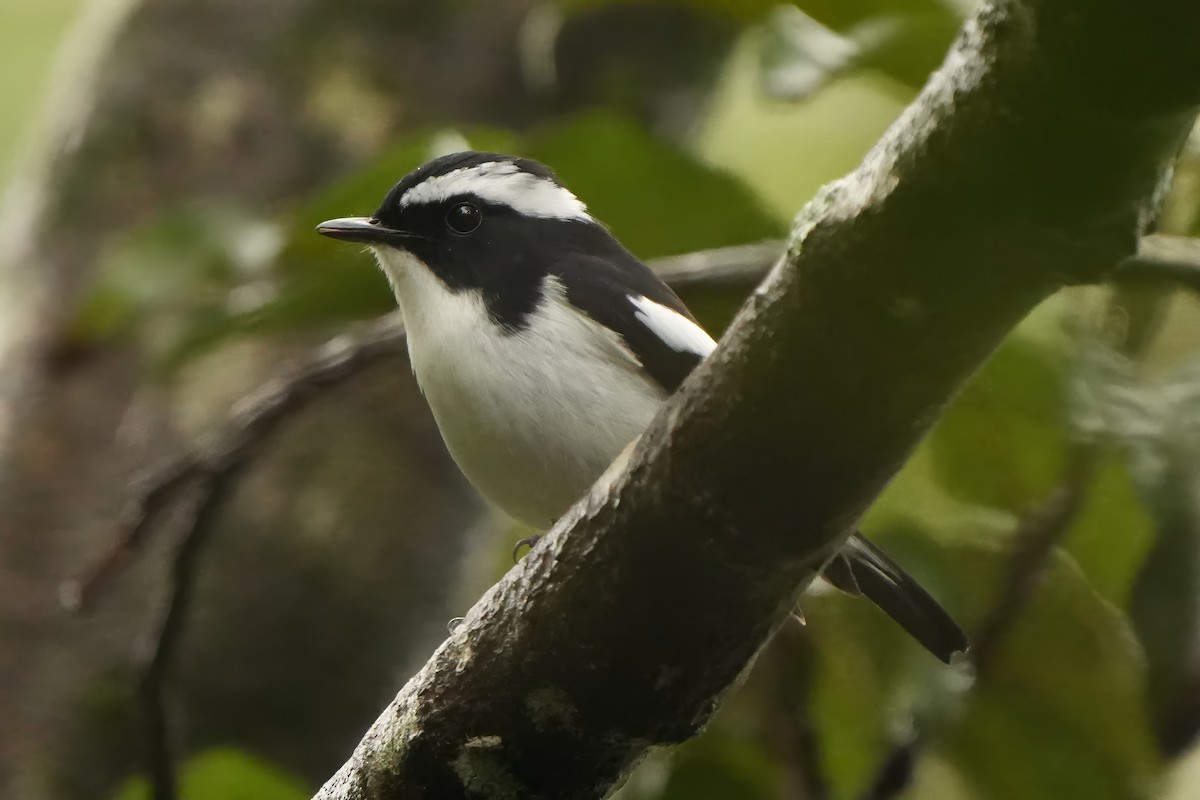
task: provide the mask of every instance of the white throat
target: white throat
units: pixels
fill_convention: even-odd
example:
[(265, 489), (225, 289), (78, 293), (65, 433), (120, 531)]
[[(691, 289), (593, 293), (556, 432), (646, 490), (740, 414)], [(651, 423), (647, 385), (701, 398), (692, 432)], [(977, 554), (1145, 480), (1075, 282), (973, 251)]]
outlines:
[(478, 291), (451, 291), (417, 257), (391, 248), (375, 248), (377, 259), (393, 288), (405, 319), (412, 366), (453, 458), (472, 483), (507, 514), (539, 530), (548, 527), (583, 494), (627, 444), (643, 432), (666, 394), (649, 380), (619, 336), (569, 305), (561, 282), (548, 276), (543, 286), (543, 297), (521, 331), (505, 331), (491, 319)]

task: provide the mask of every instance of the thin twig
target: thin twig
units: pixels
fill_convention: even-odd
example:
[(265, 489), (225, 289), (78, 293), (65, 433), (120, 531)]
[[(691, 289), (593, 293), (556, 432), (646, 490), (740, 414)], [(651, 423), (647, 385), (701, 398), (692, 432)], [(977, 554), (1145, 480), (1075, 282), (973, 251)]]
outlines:
[(677, 290), (684, 290), (699, 286), (722, 288), (749, 287), (758, 283), (783, 254), (783, 242), (769, 240), (757, 243), (719, 248), (657, 259), (649, 264), (661, 278)]
[(196, 490), (189, 499), (187, 514), (190, 518), (182, 525), (191, 532), (179, 544), (172, 567), (172, 582), (166, 606), (145, 643), (139, 686), (143, 717), (145, 757), (153, 797), (157, 800), (174, 800), (178, 793), (173, 742), (168, 720), (164, 687), (170, 661), (182, 630), (193, 580), (192, 566), (198, 543), (202, 542), (209, 527), (197, 524), (198, 518), (210, 504), (212, 484), (211, 480), (197, 481)]
[[(1027, 606), (1056, 546), (1060, 543), (1081, 510), (1097, 466), (1097, 444), (1081, 445), (1071, 448), (1061, 483), (1044, 502), (1021, 520), (1015, 536), (1015, 545), (1000, 592), (972, 638), (971, 662), (977, 679), (989, 671), (1005, 640)], [(1155, 234), (1143, 237), (1139, 243), (1138, 254), (1122, 261), (1114, 277), (1122, 283), (1134, 284), (1145, 281), (1167, 281), (1200, 292), (1200, 239)], [(877, 773), (873, 788), (865, 795), (864, 800), (888, 800), (900, 794), (909, 784), (916, 759), (923, 744), (923, 731), (917, 730), (914, 735), (895, 745)], [(1145, 336), (1135, 336), (1133, 340), (1126, 338), (1120, 346), (1133, 352), (1149, 343)]]
[(1014, 549), (1007, 568), (1001, 591), (972, 638), (971, 660), (978, 677), (984, 675), (990, 667), (996, 654), (1029, 602), (1056, 546), (1060, 543), (1081, 509), (1096, 468), (1095, 452), (1092, 447), (1077, 446), (1071, 453), (1062, 482), (1042, 504), (1022, 519), (1016, 532)]
[[(676, 289), (688, 289), (698, 286), (749, 287), (758, 283), (784, 253), (784, 242), (770, 240), (752, 244), (726, 247), (658, 259), (651, 263), (658, 274)], [(1155, 281), (1171, 283), (1200, 293), (1200, 238), (1159, 234), (1150, 234), (1140, 239), (1137, 253), (1121, 261), (1110, 277), (1116, 282), (1133, 284)]]
[(1143, 236), (1139, 243), (1138, 254), (1122, 262), (1114, 277), (1121, 282), (1133, 283), (1153, 280), (1177, 284), (1195, 292), (1200, 292), (1200, 238), (1155, 234)]
[[(1044, 502), (1022, 518), (1015, 533), (1015, 545), (1006, 570), (1001, 590), (971, 638), (970, 660), (977, 680), (988, 672), (1009, 633), (1027, 607), (1055, 549), (1061, 542), (1082, 508), (1096, 468), (1096, 453), (1092, 446), (1073, 447), (1061, 482)], [(924, 744), (925, 732), (918, 728), (893, 746), (879, 767), (863, 800), (890, 800), (905, 791), (911, 782), (914, 766)]]
[(172, 565), (170, 592), (165, 609), (146, 648), (147, 656), (142, 668), (140, 685), (145, 721), (147, 763), (155, 800), (174, 800), (178, 793), (175, 775), (172, 735), (166, 708), (166, 680), (187, 620), (198, 571), (195, 565), (214, 528), (214, 521), (248, 461), (242, 458), (226, 468), (208, 475), (196, 482), (196, 491), (189, 504), (188, 520), (182, 525), (186, 533), (177, 546)]
[(175, 498), (179, 491), (195, 479), (200, 464), (197, 453), (187, 453), (176, 457), (134, 482), (130, 496), (115, 526), (113, 543), (97, 562), (80, 577), (63, 582), (59, 589), (60, 601), (67, 610), (77, 613), (88, 610), (90, 601), (127, 562), (132, 555), (140, 548), (147, 533)]
[[(323, 347), (307, 362), (289, 374), (270, 381), (254, 393), (244, 398), (222, 431), (208, 443), (164, 463), (134, 481), (132, 491), (119, 518), (113, 543), (92, 567), (60, 587), (60, 596), (66, 609), (83, 613), (91, 608), (97, 596), (111, 578), (142, 545), (153, 524), (183, 490), (203, 480), (215, 480), (251, 456), (278, 425), (319, 395), (318, 390), (330, 388), (356, 375), (379, 360), (403, 353), (405, 338), (400, 322), (391, 314), (367, 325), (361, 333), (339, 336)], [(195, 516), (184, 528), (184, 539), (195, 525)]]
[(758, 705), (762, 724), (762, 744), (779, 764), (781, 775), (778, 796), (792, 800), (825, 800), (829, 793), (811, 713), (811, 698), (815, 658), (812, 645), (800, 624), (787, 624), (777, 633), (756, 665), (755, 674), (762, 682)]

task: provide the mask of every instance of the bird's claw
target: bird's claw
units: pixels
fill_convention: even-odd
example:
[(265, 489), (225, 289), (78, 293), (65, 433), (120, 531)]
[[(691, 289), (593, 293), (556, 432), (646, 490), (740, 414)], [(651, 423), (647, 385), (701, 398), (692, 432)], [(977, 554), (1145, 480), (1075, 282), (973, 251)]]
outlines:
[(512, 559), (514, 563), (519, 562), (519, 555), (522, 548), (528, 546), (531, 550), (541, 538), (540, 534), (523, 538), (517, 541), (514, 546), (512, 552)]

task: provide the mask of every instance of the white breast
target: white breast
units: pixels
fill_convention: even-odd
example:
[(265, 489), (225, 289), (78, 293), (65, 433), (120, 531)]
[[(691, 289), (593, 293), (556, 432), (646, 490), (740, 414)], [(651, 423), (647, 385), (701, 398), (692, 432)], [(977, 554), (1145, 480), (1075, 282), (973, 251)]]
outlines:
[(545, 286), (546, 298), (521, 332), (507, 333), (489, 319), (481, 296), (471, 291), (452, 293), (414, 257), (391, 249), (376, 253), (394, 288), (406, 322), (412, 366), (454, 460), (474, 485), (506, 513), (540, 530), (549, 526), (598, 478), (610, 462), (647, 426), (666, 394), (644, 376), (644, 372), (618, 336), (568, 305), (561, 284), (549, 277)]

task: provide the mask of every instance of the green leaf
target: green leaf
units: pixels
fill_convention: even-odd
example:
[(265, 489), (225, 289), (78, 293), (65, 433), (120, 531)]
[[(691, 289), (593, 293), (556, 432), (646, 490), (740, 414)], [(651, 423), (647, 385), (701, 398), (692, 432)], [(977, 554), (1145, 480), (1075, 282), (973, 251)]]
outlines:
[[(314, 228), (321, 221), (335, 217), (372, 214), (395, 181), (439, 152), (443, 134), (432, 133), (415, 137), (388, 151), (368, 165), (330, 187), (323, 189), (287, 216), (287, 238), (278, 262), (283, 287), (277, 300), (254, 313), (248, 321), (252, 329), (277, 329), (313, 323), (339, 322), (373, 316), (395, 307), (391, 293), (369, 256), (364, 256), (363, 250), (316, 235)], [(467, 132), (470, 145), (476, 149), (503, 149), (513, 142), (508, 135), (497, 131), (478, 129)]]
[[(180, 776), (180, 800), (306, 800), (312, 795), (299, 780), (285, 773), (275, 766), (252, 755), (233, 749), (214, 749), (199, 754), (186, 761)], [(147, 780), (141, 776), (131, 779), (114, 795), (114, 800), (150, 800), (151, 794)]]
[(735, 176), (704, 163), (692, 154), (647, 132), (629, 118), (595, 111), (569, 119), (530, 138), (524, 151), (534, 158), (551, 165), (573, 192), (586, 201), (592, 214), (607, 225), (626, 246), (642, 259), (757, 241), (782, 235), (785, 226), (766, 210), (751, 190)]
[[(753, 21), (776, 5), (778, 0), (667, 0), (667, 4), (694, 8), (715, 14), (719, 14), (737, 21)], [(608, 6), (635, 5), (642, 0), (555, 0), (556, 5), (568, 12), (576, 12)]]
[[(914, 727), (929, 735), (942, 727), (957, 698), (960, 669), (945, 667), (881, 611), (869, 603), (834, 591), (802, 599), (818, 660), (813, 692), (812, 717), (820, 736), (822, 763), (833, 797), (863, 797), (898, 738), (905, 738)], [(941, 603), (963, 627), (969, 629), (967, 610), (983, 606), (991, 592), (995, 553), (983, 552), (976, 546), (963, 543), (963, 532), (957, 531), (958, 544), (914, 521), (901, 522), (894, 519), (883, 529), (872, 527), (873, 538)]]
[(1148, 689), (1150, 705), (1155, 715), (1160, 744), (1168, 755), (1174, 755), (1191, 746), (1199, 724), (1200, 711), (1194, 698), (1195, 655), (1200, 646), (1200, 607), (1195, 600), (1200, 594), (1200, 499), (1196, 496), (1200, 482), (1200, 460), (1170, 457), (1158, 481), (1147, 489), (1156, 537), (1134, 585), (1130, 607), (1137, 634), (1145, 649), (1149, 668)]
[(121, 238), (101, 255), (97, 281), (77, 314), (72, 334), (83, 339), (126, 334), (147, 326), (179, 323), (228, 302), (228, 287), (238, 281), (248, 282), (255, 279), (278, 252), (278, 233), (272, 224), (257, 220), (238, 209), (205, 205), (191, 205), (171, 210)]
[[(930, 659), (884, 616), (864, 602), (835, 595), (804, 603), (820, 664), (813, 693), (814, 723), (820, 733), (822, 759), (833, 797), (861, 797), (896, 738), (915, 718), (928, 748), (923, 755), (966, 778), (980, 798), (1133, 798), (1161, 767), (1153, 745), (1143, 698), (1144, 665), (1125, 618), (1093, 590), (1069, 558), (1058, 556), (983, 677), (963, 693), (961, 674)], [(923, 524), (903, 525), (893, 515), (874, 538), (945, 606), (966, 630), (973, 632), (999, 596), (1010, 558), (1008, 538), (984, 531), (964, 532), (961, 520), (944, 519), (955, 531), (936, 531)]]
[[(365, 250), (330, 240), (315, 233), (317, 223), (334, 217), (371, 214), (396, 180), (446, 147), (446, 132), (432, 132), (412, 137), (331, 186), (324, 187), (287, 214), (280, 223), (285, 237), (273, 271), (276, 288), (273, 298), (250, 309), (221, 308), (193, 318), (185, 336), (158, 364), (168, 372), (230, 336), (339, 324), (383, 314), (396, 308), (389, 288)], [(507, 134), (489, 129), (469, 130), (471, 145), (479, 149), (511, 149), (513, 139)], [(448, 146), (456, 150), (460, 135), (448, 134), (453, 139)]]
[(811, 710), (814, 726), (819, 733), (821, 765), (834, 797), (861, 797), (870, 785), (874, 774), (888, 747), (887, 732), (896, 711), (886, 678), (897, 676), (899, 669), (880, 670), (875, 655), (877, 643), (894, 641), (890, 634), (861, 599), (833, 595), (816, 602), (804, 600), (804, 611), (816, 643), (817, 659)]
[[(1153, 394), (1139, 393), (1127, 371), (1125, 384), (1117, 384), (1108, 394), (1124, 399), (1121, 409), (1139, 401), (1140, 415), (1120, 417), (1111, 411), (1106, 419), (1117, 420), (1116, 432), (1123, 437), (1135, 467), (1138, 487), (1153, 518), (1155, 530), (1154, 544), (1139, 573), (1132, 593), (1131, 612), (1149, 663), (1149, 694), (1161, 746), (1171, 756), (1190, 746), (1200, 727), (1200, 710), (1194, 698), (1194, 658), (1200, 647), (1200, 606), (1194, 600), (1200, 593), (1200, 378), (1200, 358), (1187, 362), (1160, 382)], [(1131, 427), (1130, 420), (1135, 418), (1141, 424)]]
[(973, 692), (966, 717), (943, 738), (941, 745), (984, 798), (1119, 800), (1144, 796), (1144, 789), (1162, 766), (1155, 752), (1143, 700), (1143, 663), (1139, 649), (1125, 620), (1111, 606), (1096, 596), (1071, 563), (1058, 558)]
[(1063, 547), (1082, 569), (1094, 590), (1107, 600), (1122, 608), (1127, 608), (1134, 581), (1154, 538), (1153, 521), (1141, 499), (1124, 460), (1116, 453), (1106, 452), (1095, 455), (1100, 462), (1087, 488), (1085, 502), (1064, 537)]
[(657, 800), (726, 800), (731, 797), (743, 800), (772, 800), (777, 797), (776, 788), (780, 783), (779, 770), (752, 740), (714, 727), (701, 736), (679, 747), (673, 754), (670, 775)]
[(937, 2), (911, 2), (907, 3), (860, 3), (858, 9), (831, 9), (820, 3), (805, 4), (813, 7), (813, 17), (796, 6), (780, 6), (767, 18), (758, 37), (761, 90), (770, 97), (794, 101), (805, 99), (841, 76), (863, 69), (873, 69), (914, 90), (921, 86), (938, 63), (962, 22), (959, 10)]
[(1009, 337), (952, 404), (933, 432), (929, 443), (935, 477), (952, 497), (969, 503), (1021, 513), (1045, 498), (1061, 479), (1068, 442), (1063, 381), (1065, 357), (1060, 348), (1018, 335)]

